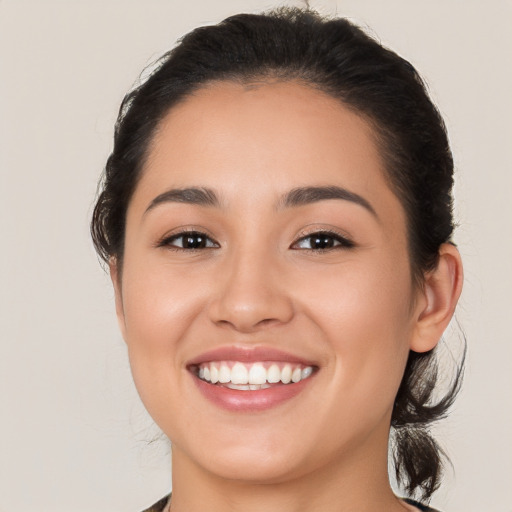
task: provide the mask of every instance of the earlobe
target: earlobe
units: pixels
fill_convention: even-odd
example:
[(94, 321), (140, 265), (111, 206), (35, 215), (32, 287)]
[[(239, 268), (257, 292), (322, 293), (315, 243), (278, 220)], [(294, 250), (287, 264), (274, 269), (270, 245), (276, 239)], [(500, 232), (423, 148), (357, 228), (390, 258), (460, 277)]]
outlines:
[(427, 352), (436, 346), (449, 323), (453, 315), (462, 290), (463, 278), (462, 262), (458, 250), (453, 244), (445, 243), (439, 248), (439, 258), (437, 267), (426, 275), (422, 292), (422, 300), (418, 301), (419, 307), (417, 314), (415, 330), (410, 349), (417, 352)]
[(109, 261), (109, 269), (115, 295), (115, 303), (116, 313), (118, 321), (119, 326), (124, 339), (125, 339), (125, 320), (123, 303), (122, 296), (121, 278), (118, 266), (118, 262), (116, 258), (111, 257)]

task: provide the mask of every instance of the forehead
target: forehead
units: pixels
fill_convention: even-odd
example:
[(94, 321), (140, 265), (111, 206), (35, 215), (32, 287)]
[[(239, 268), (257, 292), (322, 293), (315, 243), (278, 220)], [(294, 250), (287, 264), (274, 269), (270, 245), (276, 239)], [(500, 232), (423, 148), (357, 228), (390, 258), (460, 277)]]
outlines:
[(197, 91), (169, 111), (158, 127), (149, 148), (147, 160), (134, 199), (146, 195), (146, 202), (166, 188), (201, 186), (219, 190), (227, 199), (258, 203), (285, 193), (293, 187), (306, 186), (339, 185), (361, 195), (371, 197), (377, 209), (386, 207), (386, 201), (397, 205), (397, 199), (387, 185), (383, 163), (376, 145), (372, 129), (365, 119), (350, 110), (338, 100), (310, 86), (291, 82), (241, 84), (229, 82), (222, 82), (209, 85)]

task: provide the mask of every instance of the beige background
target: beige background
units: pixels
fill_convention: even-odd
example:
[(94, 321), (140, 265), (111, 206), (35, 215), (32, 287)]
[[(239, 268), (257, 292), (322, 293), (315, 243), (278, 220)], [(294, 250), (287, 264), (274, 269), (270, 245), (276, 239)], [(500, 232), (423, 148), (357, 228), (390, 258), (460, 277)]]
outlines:
[[(0, 0), (0, 511), (136, 512), (165, 493), (171, 483), (166, 442), (147, 443), (159, 434), (141, 408), (131, 382), (124, 346), (117, 329), (109, 279), (100, 269), (88, 236), (88, 224), (98, 176), (111, 147), (112, 130), (119, 102), (143, 68), (188, 30), (200, 24), (216, 22), (238, 11), (258, 11), (279, 4), (269, 0), (136, 0)], [(412, 61), (426, 77), (432, 93), (447, 121), (457, 165), (457, 238), (466, 266), (466, 284), (458, 315), (470, 345), (465, 389), (449, 419), (437, 430), (455, 465), (432, 503), (446, 512), (512, 511), (510, 489), (512, 482), (512, 100), (512, 0), (342, 0), (310, 2), (323, 13), (338, 13), (368, 24), (382, 41)]]

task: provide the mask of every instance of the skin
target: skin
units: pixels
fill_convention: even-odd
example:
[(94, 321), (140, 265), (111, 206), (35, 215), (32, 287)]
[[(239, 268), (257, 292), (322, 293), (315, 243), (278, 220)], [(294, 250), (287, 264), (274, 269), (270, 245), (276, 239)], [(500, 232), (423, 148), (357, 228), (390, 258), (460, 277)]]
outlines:
[[(263, 83), (248, 85), (221, 83), (205, 87), (171, 110), (157, 129), (142, 176), (128, 208), (123, 273), (112, 258), (111, 267), (118, 318), (128, 349), (135, 383), (146, 408), (172, 442), (173, 512), (216, 511), (402, 511), (410, 507), (394, 496), (387, 479), (387, 448), (391, 411), (410, 349), (426, 352), (435, 346), (451, 317), (461, 289), (462, 269), (458, 253), (452, 245), (441, 246), (439, 268), (427, 275), (421, 289), (412, 284), (404, 208), (385, 180), (384, 167), (368, 124), (338, 101), (314, 89), (295, 83)], [(319, 370), (300, 394), (272, 409), (246, 413), (223, 410), (205, 399), (196, 388), (186, 362), (206, 351), (227, 345), (275, 347), (314, 362)], [(349, 200), (331, 199), (285, 208), (279, 199), (293, 188), (305, 186), (340, 186), (364, 198), (375, 212)], [(146, 211), (153, 200), (169, 188), (209, 187), (221, 198), (219, 207), (165, 201)], [(191, 251), (177, 247), (182, 239), (168, 239), (185, 228), (206, 233), (214, 246)], [(327, 230), (352, 241), (352, 248), (336, 241), (332, 249), (311, 251), (309, 235)]]

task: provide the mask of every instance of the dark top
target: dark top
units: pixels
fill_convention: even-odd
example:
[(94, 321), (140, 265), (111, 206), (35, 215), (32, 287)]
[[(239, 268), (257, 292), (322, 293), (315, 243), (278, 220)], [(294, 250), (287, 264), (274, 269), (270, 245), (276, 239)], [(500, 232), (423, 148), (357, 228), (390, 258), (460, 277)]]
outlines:
[[(169, 501), (170, 495), (168, 495), (160, 500), (156, 503), (144, 511), (142, 512), (162, 512)], [(418, 508), (422, 512), (439, 512), (427, 506), (421, 504), (410, 499), (404, 499), (405, 502)]]
[(156, 503), (150, 507), (144, 510), (143, 512), (162, 512), (169, 501), (170, 495), (168, 495), (160, 500)]
[(434, 509), (410, 499), (404, 498), (404, 501), (409, 504), (414, 506), (423, 512), (439, 512), (435, 509)]

